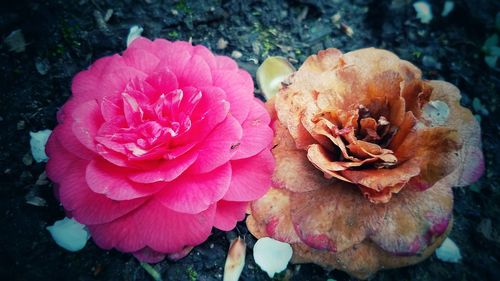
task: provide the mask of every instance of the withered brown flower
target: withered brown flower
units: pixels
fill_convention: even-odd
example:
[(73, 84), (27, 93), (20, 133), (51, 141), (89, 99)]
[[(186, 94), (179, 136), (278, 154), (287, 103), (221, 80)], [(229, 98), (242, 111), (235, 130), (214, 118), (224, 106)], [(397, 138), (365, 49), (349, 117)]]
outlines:
[(256, 237), (268, 236), (292, 244), (295, 262), (313, 262), (329, 267), (341, 269), (358, 278), (365, 278), (382, 268), (392, 268), (416, 263), (428, 257), (443, 240), (451, 229), (453, 201), (452, 187), (467, 185), (477, 180), (484, 171), (479, 124), (469, 110), (461, 107), (459, 90), (448, 82), (423, 80), (419, 68), (387, 51), (370, 48), (342, 54), (338, 49), (328, 49), (309, 57), (297, 72), (284, 81), (278, 94), (267, 104), (274, 118), (275, 135), (273, 152), (277, 163), (273, 178), (273, 188), (261, 199), (254, 202), (246, 224)]

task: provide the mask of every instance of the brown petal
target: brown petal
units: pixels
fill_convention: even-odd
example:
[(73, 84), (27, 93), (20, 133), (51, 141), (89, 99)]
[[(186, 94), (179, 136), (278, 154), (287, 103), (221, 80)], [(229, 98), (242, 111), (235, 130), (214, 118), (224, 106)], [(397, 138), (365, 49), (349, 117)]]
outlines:
[(460, 94), (458, 88), (451, 84), (443, 81), (430, 81), (429, 83), (434, 89), (432, 93), (431, 100), (439, 100), (447, 103), (449, 107), (450, 111), (447, 121), (444, 126), (457, 130), (462, 140), (462, 147), (458, 152), (458, 165), (452, 175), (456, 182), (452, 185), (460, 186), (464, 186), (474, 182), (484, 173), (484, 159), (482, 151), (481, 136), (481, 132), (479, 124), (470, 111), (460, 105)]
[(364, 118), (360, 120), (360, 126), (361, 126), (360, 130), (362, 134), (367, 135), (367, 136), (370, 140), (375, 141), (380, 139), (380, 137), (377, 132), (377, 128), (378, 126), (377, 122), (374, 118), (368, 117), (370, 118)]
[(418, 118), (421, 116), (421, 109), (424, 104), (428, 102), (432, 91), (432, 87), (426, 83), (420, 80), (413, 80), (409, 81), (403, 82), (402, 91), (402, 96), (405, 100), (406, 111), (410, 111), (413, 112), (414, 116)]
[(404, 118), (402, 122), (398, 128), (398, 130), (396, 133), (392, 138), (388, 146), (388, 148), (394, 151), (396, 149), (400, 146), (407, 137), (413, 131), (417, 121), (412, 112), (406, 112)]
[(445, 178), (437, 183), (432, 187), (424, 191), (413, 188), (406, 187), (391, 199), (387, 210), (383, 224), (370, 238), (383, 249), (394, 254), (407, 255), (415, 255), (426, 249), (428, 245), (432, 244), (436, 238), (444, 234), (449, 225), (452, 218), (453, 200), (453, 195), (450, 184), (451, 178)]
[[(276, 111), (281, 122), (287, 127), (299, 148), (304, 148), (308, 145), (315, 142), (302, 123), (308, 124), (311, 112), (317, 112), (316, 103), (317, 95), (320, 89), (329, 89), (329, 79), (325, 78), (330, 75), (327, 70), (332, 70), (341, 64), (341, 52), (336, 49), (328, 49), (308, 58), (300, 68), (287, 82), (286, 86), (282, 87), (276, 97)], [(310, 108), (304, 122), (305, 109)]]
[(317, 122), (313, 132), (316, 134), (321, 135), (327, 138), (340, 150), (342, 157), (351, 161), (358, 161), (360, 160), (348, 154), (346, 147), (341, 137), (334, 132), (331, 131), (336, 130), (338, 130), (334, 124), (329, 121), (325, 119), (321, 119), (321, 120)]
[(418, 255), (408, 256), (402, 256), (394, 255), (383, 250), (374, 243), (368, 240), (366, 240), (343, 251), (335, 254), (328, 252), (313, 249), (302, 243), (292, 244), (294, 255), (292, 261), (294, 263), (308, 263), (313, 262), (329, 269), (338, 269), (346, 272), (350, 275), (361, 280), (367, 279), (377, 271), (382, 268), (386, 269), (402, 267), (418, 263), (427, 258), (434, 253), (435, 249), (443, 242), (451, 228), (451, 222), (446, 233), (439, 237), (426, 249)]
[(406, 112), (405, 107), (406, 102), (405, 102), (404, 98), (401, 97), (397, 99), (393, 99), (389, 104), (390, 108), (390, 113), (388, 117), (388, 120), (391, 125), (399, 127), (403, 122), (404, 121)]
[(293, 243), (300, 242), (300, 238), (296, 234), (291, 221), (289, 191), (282, 189), (271, 188), (265, 196), (255, 201), (251, 204), (252, 216), (254, 221), (259, 223), (264, 228), (265, 236), (268, 236), (280, 241), (288, 243)]
[(405, 183), (401, 183), (393, 186), (389, 186), (380, 191), (365, 187), (360, 185), (359, 187), (364, 196), (371, 202), (376, 204), (381, 203), (388, 203), (392, 197), (392, 194), (400, 192), (402, 188), (407, 184)]
[(340, 174), (354, 183), (377, 191), (381, 191), (385, 188), (407, 183), (411, 178), (418, 175), (420, 171), (417, 161), (409, 160), (393, 168), (360, 170), (349, 170), (341, 171)]
[(273, 152), (276, 162), (274, 173), (272, 177), (273, 183), (278, 187), (285, 188), (291, 191), (298, 192), (303, 192), (316, 189), (328, 183), (328, 180), (323, 177), (320, 171), (313, 166), (308, 160), (305, 151), (294, 149), (295, 147), (293, 140), (284, 127), (278, 122), (274, 122), (276, 135), (275, 135)]
[(354, 185), (342, 182), (338, 182), (329, 186), (313, 191), (305, 193), (291, 193), (290, 198), (291, 210), (293, 225), (298, 235), (303, 242), (311, 247), (318, 249), (324, 249), (335, 252), (344, 250), (364, 240), (368, 234), (377, 229), (382, 222), (385, 210), (385, 205), (374, 205), (367, 201), (360, 193)]
[(348, 182), (352, 181), (345, 177), (339, 172), (353, 167), (357, 167), (361, 166), (366, 163), (370, 163), (376, 161), (376, 158), (371, 158), (352, 162), (344, 161), (334, 161), (330, 159), (328, 155), (330, 152), (321, 146), (322, 145), (314, 144), (310, 145), (307, 153), (307, 157), (309, 160), (315, 167), (324, 172), (325, 177), (329, 179), (333, 177)]
[(399, 73), (393, 70), (387, 70), (381, 73), (376, 73), (372, 79), (367, 83), (367, 92), (365, 100), (363, 101), (366, 106), (376, 115), (381, 108), (370, 108), (372, 100), (383, 100), (390, 101), (395, 99), (399, 99), (400, 95), (400, 84), (403, 79)]
[(427, 128), (421, 129), (414, 133), (409, 134), (403, 142), (395, 151), (396, 157), (401, 161), (408, 159), (412, 159), (412, 161), (417, 161), (417, 164), (420, 168), (420, 173), (417, 178), (411, 182), (417, 185), (421, 189), (425, 189), (430, 187), (436, 182), (451, 173), (456, 168), (459, 163), (459, 159), (458, 152), (461, 146), (461, 138), (456, 130), (443, 127), (437, 127), (435, 128)]
[(364, 141), (357, 141), (347, 146), (349, 150), (354, 156), (362, 159), (373, 158), (379, 159), (385, 162), (385, 163), (394, 164), (397, 162), (397, 158), (393, 155), (393, 151), (386, 149), (381, 148), (379, 145), (372, 143)]

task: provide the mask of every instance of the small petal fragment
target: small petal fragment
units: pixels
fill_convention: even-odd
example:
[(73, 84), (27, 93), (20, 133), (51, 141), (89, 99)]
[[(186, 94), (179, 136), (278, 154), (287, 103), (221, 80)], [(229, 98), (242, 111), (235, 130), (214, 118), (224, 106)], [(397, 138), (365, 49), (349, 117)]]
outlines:
[(143, 30), (143, 28), (139, 26), (135, 25), (130, 28), (129, 33), (127, 37), (127, 47), (131, 45), (130, 44), (142, 34)]
[(81, 250), (85, 246), (87, 241), (90, 237), (89, 233), (85, 226), (86, 225), (81, 224), (75, 220), (66, 217), (63, 219), (55, 222), (53, 226), (48, 226), (47, 229), (51, 234), (55, 242), (61, 247), (69, 251), (74, 252)]
[(42, 162), (46, 162), (48, 159), (48, 157), (45, 152), (45, 146), (49, 137), (52, 132), (52, 130), (46, 129), (41, 131), (35, 132), (30, 132), (31, 139), (30, 140), (31, 151), (33, 156), (33, 159), (38, 163)]
[(441, 246), (436, 250), (436, 254), (437, 258), (444, 262), (457, 263), (461, 261), (462, 257), (459, 249), (455, 242), (449, 238), (446, 238)]
[(287, 265), (291, 258), (293, 253), (292, 247), (287, 243), (281, 242), (268, 237), (263, 237), (256, 242), (253, 249), (253, 254), (255, 262), (268, 274), (270, 278), (273, 278), (275, 274), (281, 272), (286, 269)]
[(238, 281), (245, 264), (246, 244), (244, 240), (239, 237), (231, 242), (225, 264), (223, 281)]

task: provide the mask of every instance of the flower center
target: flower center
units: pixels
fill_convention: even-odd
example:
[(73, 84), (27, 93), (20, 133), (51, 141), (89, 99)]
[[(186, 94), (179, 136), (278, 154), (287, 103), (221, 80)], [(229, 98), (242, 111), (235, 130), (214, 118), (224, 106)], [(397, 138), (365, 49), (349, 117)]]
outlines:
[(314, 130), (316, 134), (326, 138), (321, 141), (325, 151), (329, 151), (329, 157), (332, 162), (354, 162), (348, 166), (352, 169), (364, 169), (368, 167), (383, 168), (390, 168), (397, 164), (397, 159), (392, 150), (388, 149), (389, 144), (397, 131), (396, 127), (391, 125), (389, 121), (381, 111), (377, 113), (362, 105), (360, 105), (355, 109), (339, 112), (323, 112), (319, 117), (315, 118), (316, 125)]
[(143, 91), (137, 90), (136, 81), (129, 83), (121, 96), (121, 100), (116, 101), (117, 106), (122, 106), (124, 113), (104, 124), (95, 140), (107, 148), (125, 155), (130, 160), (171, 158), (170, 152), (175, 146), (175, 140), (189, 131), (192, 125), (191, 115), (202, 97), (201, 90), (191, 91), (187, 94), (181, 89), (177, 89), (166, 92), (142, 86), (138, 88)]

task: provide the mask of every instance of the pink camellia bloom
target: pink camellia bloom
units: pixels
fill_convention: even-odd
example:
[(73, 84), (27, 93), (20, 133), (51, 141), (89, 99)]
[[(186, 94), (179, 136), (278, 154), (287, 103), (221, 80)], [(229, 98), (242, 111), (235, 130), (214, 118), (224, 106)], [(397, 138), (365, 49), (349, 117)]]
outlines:
[(72, 84), (72, 96), (58, 114), (59, 125), (55, 128), (48, 142), (46, 150), (50, 159), (47, 165), (48, 176), (55, 183), (57, 195), (68, 214), (81, 223), (87, 225), (96, 244), (105, 249), (115, 248), (120, 251), (132, 253), (141, 260), (156, 263), (167, 255), (174, 259), (183, 257), (195, 246), (206, 240), (213, 227), (223, 230), (230, 230), (244, 217), (248, 202), (261, 197), (268, 189), (275, 162), (269, 148), (274, 134), (269, 126), (270, 118), (262, 103), (253, 96), (253, 83), (250, 75), (237, 67), (236, 63), (228, 57), (214, 55), (204, 46), (193, 46), (187, 42), (171, 42), (161, 39), (153, 41), (138, 37), (121, 56), (117, 54), (97, 60), (89, 69), (76, 74)]

